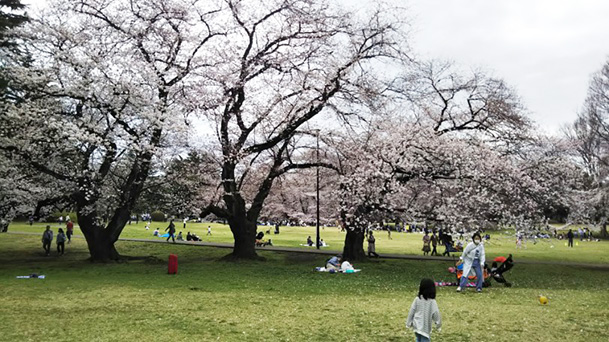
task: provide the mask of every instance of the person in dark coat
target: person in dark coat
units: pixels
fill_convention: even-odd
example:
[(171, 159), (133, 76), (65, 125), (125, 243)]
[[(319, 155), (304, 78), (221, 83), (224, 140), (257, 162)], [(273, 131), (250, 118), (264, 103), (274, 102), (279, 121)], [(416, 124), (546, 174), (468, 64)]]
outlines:
[(172, 239), (175, 244), (175, 234), (176, 228), (175, 230), (175, 225), (173, 222), (173, 218), (170, 222), (169, 226), (165, 229), (165, 231), (169, 231), (169, 236), (168, 236), (166, 241), (169, 241), (170, 237)]
[(47, 225), (42, 237), (43, 248), (44, 248), (46, 256), (50, 255), (50, 249), (51, 243), (53, 239), (53, 232), (50, 228), (50, 225)]
[(57, 251), (59, 255), (64, 255), (66, 236), (62, 228), (59, 228), (56, 240), (57, 247)]

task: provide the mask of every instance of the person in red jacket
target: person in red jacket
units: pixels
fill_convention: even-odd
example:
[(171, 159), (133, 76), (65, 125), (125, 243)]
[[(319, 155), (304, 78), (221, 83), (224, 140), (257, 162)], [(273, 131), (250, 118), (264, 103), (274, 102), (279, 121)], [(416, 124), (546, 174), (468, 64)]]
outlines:
[(71, 236), (73, 235), (73, 223), (70, 219), (66, 224), (66, 236), (68, 240), (68, 244), (70, 244), (71, 240)]

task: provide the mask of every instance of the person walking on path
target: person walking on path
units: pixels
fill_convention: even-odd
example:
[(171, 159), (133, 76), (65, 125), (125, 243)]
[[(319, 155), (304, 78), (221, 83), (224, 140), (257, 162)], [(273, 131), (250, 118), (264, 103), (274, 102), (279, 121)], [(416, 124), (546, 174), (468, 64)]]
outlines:
[(65, 250), (65, 244), (66, 236), (62, 228), (59, 228), (56, 240), (57, 247), (57, 251), (59, 255), (63, 255)]
[(71, 220), (66, 223), (66, 234), (68, 242), (69, 245), (71, 241), (71, 237), (73, 234), (73, 223)]
[(481, 237), (479, 233), (475, 233), (473, 236), (473, 242), (470, 242), (465, 248), (460, 258), (463, 262), (463, 271), (457, 291), (457, 292), (461, 292), (462, 288), (467, 284), (469, 274), (472, 268), (473, 268), (476, 274), (477, 281), (476, 282), (476, 291), (481, 293), (484, 279), (482, 271), (485, 261), (485, 251), (484, 246), (481, 242)]
[(374, 257), (379, 257), (379, 256), (375, 251), (375, 238), (372, 231), (370, 231), (368, 237), (368, 256), (374, 255)]
[(169, 236), (168, 236), (166, 241), (168, 242), (170, 238), (172, 239), (175, 244), (175, 230), (176, 232), (175, 225), (173, 219), (170, 222), (169, 226), (165, 229), (165, 231), (169, 231)]
[(423, 240), (423, 246), (422, 250), (424, 253), (424, 255), (428, 255), (428, 254), (431, 250), (430, 246), (431, 240), (431, 239), (427, 232), (426, 232), (422, 240)]
[(422, 279), (420, 284), (418, 296), (414, 300), (409, 311), (405, 326), (414, 330), (416, 342), (430, 342), (431, 338), (432, 324), (435, 323), (437, 331), (441, 331), (441, 317), (437, 303), (435, 299), (436, 295), (435, 282), (430, 279)]
[(438, 238), (438, 237), (435, 232), (434, 232), (431, 237), (432, 249), (431, 255), (434, 256), (432, 255), (438, 256), (437, 250)]
[(46, 256), (50, 255), (50, 249), (51, 243), (53, 239), (53, 232), (50, 228), (50, 225), (47, 225), (42, 237), (43, 248), (45, 251)]
[(444, 247), (445, 245), (445, 250), (443, 254), (443, 256), (447, 256), (450, 257), (450, 252), (452, 248), (452, 243), (453, 243), (452, 239), (452, 235), (448, 233), (444, 233), (443, 236), (444, 240), (443, 241)]
[(568, 234), (567, 232), (568, 243), (568, 247), (573, 247), (573, 241), (574, 235), (572, 229), (569, 229)]

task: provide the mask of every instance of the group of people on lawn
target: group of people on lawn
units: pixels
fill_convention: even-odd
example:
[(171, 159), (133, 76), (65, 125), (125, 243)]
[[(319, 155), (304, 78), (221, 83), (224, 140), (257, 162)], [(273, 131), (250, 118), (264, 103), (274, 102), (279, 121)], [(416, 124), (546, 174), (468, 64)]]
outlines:
[[(57, 235), (55, 239), (57, 246), (57, 251), (59, 255), (63, 255), (65, 251), (65, 241), (71, 242), (71, 238), (73, 234), (73, 230), (74, 226), (72, 220), (66, 215), (66, 232), (65, 234), (63, 228), (59, 228)], [(52, 230), (50, 225), (47, 225), (45, 231), (43, 232), (42, 239), (43, 248), (45, 251), (45, 255), (49, 257), (52, 242), (54, 238), (54, 234)], [(63, 218), (61, 215), (59, 221), (63, 225)]]
[[(167, 237), (166, 241), (169, 242), (170, 238), (175, 244), (175, 241), (184, 241), (184, 239), (181, 230), (176, 237), (175, 234), (176, 230), (173, 218), (165, 230), (167, 232), (169, 232), (165, 235), (161, 235), (158, 227), (153, 231), (153, 236), (160, 237)], [(202, 239), (197, 235), (195, 233), (187, 232), (186, 241), (202, 241)], [(212, 230), (211, 226), (208, 226), (207, 231), (207, 236), (212, 235)], [(146, 230), (150, 229), (148, 223), (146, 226)], [(186, 221), (183, 226), (186, 227)]]

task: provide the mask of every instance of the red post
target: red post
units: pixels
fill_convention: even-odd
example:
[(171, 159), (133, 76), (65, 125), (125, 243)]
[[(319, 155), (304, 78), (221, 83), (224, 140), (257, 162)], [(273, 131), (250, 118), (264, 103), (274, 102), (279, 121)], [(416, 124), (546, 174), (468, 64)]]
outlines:
[(168, 269), (168, 274), (177, 274), (178, 270), (178, 260), (177, 255), (173, 254), (170, 254), (169, 256)]

